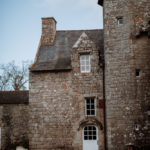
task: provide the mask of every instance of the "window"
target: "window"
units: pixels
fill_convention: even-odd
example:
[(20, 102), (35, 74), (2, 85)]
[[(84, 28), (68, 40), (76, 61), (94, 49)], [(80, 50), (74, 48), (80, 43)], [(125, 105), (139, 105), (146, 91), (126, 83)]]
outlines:
[(136, 69), (136, 76), (140, 76), (140, 69)]
[(122, 25), (123, 23), (123, 17), (119, 17), (117, 18), (118, 22), (118, 25)]
[(95, 126), (86, 126), (84, 129), (84, 140), (97, 140), (97, 130)]
[(81, 55), (80, 58), (80, 69), (81, 73), (89, 73), (91, 69), (90, 59), (90, 55)]
[(135, 130), (138, 131), (139, 129), (139, 125), (137, 124), (135, 124)]
[(86, 112), (86, 115), (89, 116), (95, 116), (96, 114), (96, 105), (95, 98), (87, 98), (86, 101), (86, 110), (85, 108)]

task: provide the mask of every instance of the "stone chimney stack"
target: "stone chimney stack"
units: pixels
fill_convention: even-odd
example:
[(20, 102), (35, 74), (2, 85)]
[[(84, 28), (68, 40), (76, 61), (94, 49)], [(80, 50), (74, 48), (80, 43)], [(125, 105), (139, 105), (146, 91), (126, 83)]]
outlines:
[(48, 45), (46, 46), (50, 45), (54, 45), (53, 44), (55, 38), (56, 30), (56, 23), (57, 23), (55, 19), (52, 17), (48, 17), (50, 18), (42, 18), (42, 32), (41, 41), (41, 45)]

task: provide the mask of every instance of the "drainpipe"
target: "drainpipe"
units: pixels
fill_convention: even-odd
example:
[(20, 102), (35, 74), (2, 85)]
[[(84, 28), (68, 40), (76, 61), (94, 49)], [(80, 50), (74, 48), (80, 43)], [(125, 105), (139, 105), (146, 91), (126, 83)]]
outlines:
[[(104, 106), (103, 110), (104, 120), (104, 146), (105, 150), (107, 150), (107, 142), (106, 129), (106, 104), (105, 100), (106, 102), (105, 91), (105, 63), (103, 59), (103, 98)], [(104, 56), (103, 55), (103, 57), (104, 57)]]

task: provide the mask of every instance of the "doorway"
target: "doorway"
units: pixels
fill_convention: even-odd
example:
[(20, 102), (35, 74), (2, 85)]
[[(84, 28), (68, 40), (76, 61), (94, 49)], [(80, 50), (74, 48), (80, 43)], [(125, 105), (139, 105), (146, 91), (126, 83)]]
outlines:
[(89, 126), (85, 126), (83, 130), (83, 150), (99, 150), (98, 147), (98, 134), (97, 127), (96, 127), (92, 125), (87, 125)]

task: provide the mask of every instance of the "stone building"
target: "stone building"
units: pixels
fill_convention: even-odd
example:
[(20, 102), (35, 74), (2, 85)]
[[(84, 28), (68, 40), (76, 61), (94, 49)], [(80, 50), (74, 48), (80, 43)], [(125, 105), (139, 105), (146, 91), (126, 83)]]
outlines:
[(34, 64), (30, 67), (30, 88), (29, 95), (30, 107), (29, 132), (30, 149), (51, 149), (58, 150), (62, 149), (69, 150), (75, 149), (77, 150), (100, 149), (104, 149), (104, 126), (103, 97), (103, 72), (102, 68), (103, 48), (103, 30), (86, 30), (64, 31), (56, 31), (56, 22), (54, 18), (42, 18), (42, 34), (39, 47)]
[(1, 141), (0, 145), (2, 150), (21, 149), (20, 146), (32, 150), (150, 150), (150, 37), (150, 0), (99, 0), (97, 3), (103, 7), (104, 21), (104, 30), (83, 30), (61, 31), (56, 31), (56, 20), (53, 18), (42, 18), (42, 34), (35, 60), (33, 64), (30, 68), (30, 87), (29, 91), (15, 92), (0, 92), (0, 132)]
[(99, 0), (99, 4), (103, 6), (104, 22), (104, 45), (105, 67), (105, 81), (106, 113), (105, 120), (106, 126), (106, 145), (108, 150), (124, 150), (128, 147), (142, 150), (146, 150), (150, 149), (150, 37), (150, 0)]

